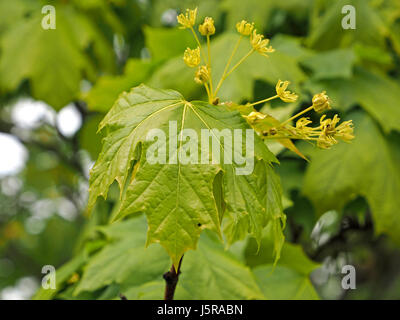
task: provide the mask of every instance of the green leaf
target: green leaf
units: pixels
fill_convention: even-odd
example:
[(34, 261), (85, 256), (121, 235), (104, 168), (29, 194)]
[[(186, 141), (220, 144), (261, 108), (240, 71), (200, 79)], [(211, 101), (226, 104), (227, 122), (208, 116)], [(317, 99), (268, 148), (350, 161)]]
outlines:
[(205, 91), (203, 87), (194, 82), (195, 70), (186, 66), (181, 56), (169, 60), (161, 66), (154, 72), (146, 83), (154, 87), (159, 88), (173, 88), (179, 91), (183, 96), (188, 97), (192, 99), (199, 99), (206, 95)]
[(131, 59), (127, 61), (123, 75), (113, 76), (107, 75), (99, 78), (99, 79), (93, 87), (83, 98), (87, 103), (90, 110), (102, 112), (108, 112), (121, 92), (130, 90), (133, 87), (138, 85), (146, 80), (156, 67), (157, 65), (145, 60)]
[(346, 78), (350, 78), (352, 74), (353, 65), (355, 61), (355, 55), (353, 50), (347, 49), (339, 49), (307, 56), (305, 59), (301, 60), (301, 64), (308, 68), (312, 70), (314, 79)]
[[(322, 14), (318, 8), (315, 15), (316, 19), (312, 23), (311, 32), (308, 39), (308, 43), (313, 49), (326, 50), (337, 48), (346, 47), (358, 42), (370, 45), (374, 45), (385, 46), (385, 37), (388, 36), (388, 29), (379, 14), (377, 9), (370, 4), (373, 1), (363, 0), (339, 0), (334, 2), (329, 1), (328, 7)], [(346, 5), (351, 5), (355, 7), (356, 13), (356, 29), (344, 29), (342, 26), (342, 20), (344, 16), (341, 9)]]
[(281, 177), (283, 190), (285, 195), (289, 197), (292, 190), (300, 190), (302, 186), (302, 182), (304, 174), (303, 165), (304, 167), (304, 162), (301, 162), (296, 159), (292, 159), (282, 159), (278, 168), (277, 166), (277, 174)]
[(305, 47), (302, 43), (302, 38), (289, 35), (285, 34), (278, 34), (273, 37), (273, 45), (276, 50), (294, 58), (301, 60), (307, 58), (305, 57), (311, 56), (315, 52)]
[(64, 283), (71, 277), (73, 273), (81, 267), (85, 263), (87, 259), (87, 255), (85, 251), (83, 251), (67, 263), (57, 270), (56, 277), (56, 289), (46, 289), (42, 288), (38, 290), (32, 299), (37, 300), (47, 300), (53, 298), (62, 288)]
[(123, 75), (112, 76), (107, 75), (100, 78), (89, 92), (83, 98), (88, 104), (89, 109), (102, 112), (106, 112), (110, 109), (120, 93), (129, 90), (133, 87), (138, 85), (146, 80), (164, 60), (174, 57), (178, 55), (183, 55), (184, 50), (188, 47), (195, 47), (195, 42), (192, 35), (184, 30), (174, 29), (145, 27), (144, 31), (146, 38), (146, 46), (150, 51), (152, 59), (150, 61), (141, 59), (129, 59), (126, 64)]
[[(222, 189), (226, 210), (232, 221), (230, 231), (244, 230), (259, 239), (263, 228), (270, 220), (282, 218), (281, 192), (279, 182), (272, 170), (271, 163), (276, 160), (259, 137), (251, 130), (238, 111), (231, 111), (225, 106), (212, 106), (200, 101), (186, 102), (178, 92), (170, 90), (156, 90), (142, 85), (127, 93), (123, 93), (100, 124), (99, 130), (106, 130), (102, 151), (91, 172), (90, 182), (89, 211), (93, 206), (98, 196), (106, 197), (108, 189), (114, 180), (118, 182), (121, 192), (121, 206), (116, 218), (121, 218), (127, 215), (142, 212), (146, 214), (149, 226), (147, 244), (158, 242), (166, 249), (176, 266), (185, 251), (195, 248), (202, 229), (211, 229), (220, 235), (221, 215), (214, 197), (220, 191), (214, 190), (214, 182), (219, 172), (223, 172), (222, 183), (215, 185)], [(249, 175), (238, 175), (239, 166), (235, 163), (225, 165), (222, 158), (226, 149), (233, 149), (232, 141), (221, 139), (207, 159), (215, 158), (217, 164), (200, 164), (202, 146), (200, 139), (202, 129), (225, 129), (232, 134), (233, 130), (240, 129), (242, 153), (246, 147), (246, 129), (254, 139), (254, 146), (249, 145), (246, 156), (254, 162), (254, 169)], [(159, 129), (166, 132), (166, 163), (151, 164), (146, 157), (147, 151), (150, 147), (155, 148), (152, 142), (145, 139), (151, 129)], [(182, 138), (182, 129), (192, 129), (197, 133), (198, 141), (192, 141), (197, 149), (191, 156), (198, 156), (198, 160), (187, 165), (175, 160), (186, 154), (189, 142), (184, 144), (182, 139), (178, 142), (178, 134)], [(169, 134), (171, 122), (177, 132)], [(254, 150), (254, 159), (248, 152)]]
[(392, 24), (391, 32), (390, 36), (393, 43), (394, 48), (399, 55), (400, 53), (400, 23), (395, 23), (397, 24)]
[(182, 264), (182, 273), (180, 277), (176, 291), (175, 298), (189, 300), (187, 299), (199, 300), (204, 299), (208, 300), (221, 299), (262, 299), (264, 298), (256, 283), (253, 275), (250, 269), (244, 265), (231, 254), (223, 249), (222, 245), (204, 234), (199, 241), (198, 249), (194, 252), (192, 251), (185, 254)]
[[(277, 266), (290, 268), (300, 274), (307, 275), (320, 266), (308, 258), (305, 254), (301, 246), (286, 242), (282, 247), (280, 260), (278, 261)], [(272, 228), (268, 227), (264, 231), (264, 235), (259, 249), (254, 240), (249, 241), (245, 251), (246, 264), (253, 268), (262, 265), (274, 263), (274, 257), (270, 254), (274, 245), (274, 237), (272, 232)]]
[(13, 24), (20, 19), (23, 19), (24, 15), (25, 15), (34, 10), (40, 10), (40, 4), (27, 0), (13, 0), (15, 1), (0, 0), (0, 34), (7, 30)]
[(254, 22), (257, 29), (260, 30), (264, 30), (267, 25), (269, 17), (274, 5), (272, 1), (264, 0), (266, 1), (251, 0), (245, 1), (223, 0), (221, 7), (227, 11), (227, 15), (226, 24), (227, 29), (234, 29), (237, 23), (244, 19), (250, 22)]
[[(251, 100), (253, 98), (254, 80), (258, 79), (264, 80), (274, 86), (279, 79), (291, 81), (291, 86), (292, 90), (299, 92), (299, 83), (305, 79), (305, 75), (299, 67), (296, 59), (280, 51), (276, 51), (267, 58), (256, 53), (254, 53), (225, 80), (218, 94), (222, 100), (234, 101), (239, 102), (243, 99)], [(216, 39), (213, 45), (212, 54), (216, 55), (213, 61), (213, 75), (214, 79), (220, 80), (228, 58), (238, 38), (238, 34), (225, 34)], [(251, 49), (248, 38), (243, 38), (240, 46), (232, 62), (232, 66)], [(272, 39), (272, 47), (274, 43)]]
[[(226, 26), (227, 29), (234, 29), (237, 22), (244, 20), (255, 23), (255, 27), (261, 32), (267, 28), (273, 25), (276, 20), (282, 20), (282, 16), (284, 17), (289, 13), (296, 15), (303, 15), (309, 12), (312, 4), (312, 0), (287, 0), (279, 2), (272, 0), (264, 0), (262, 1), (256, 0), (238, 1), (232, 0), (224, 0), (221, 7), (227, 11)], [(279, 16), (279, 18), (274, 21), (275, 16)], [(278, 11), (279, 8), (282, 11)]]
[[(272, 128), (279, 126), (281, 122), (275, 118), (267, 112), (266, 113), (266, 117), (263, 119), (257, 119), (249, 123), (253, 128), (261, 136), (263, 132), (267, 131)], [(290, 150), (305, 160), (307, 160), (307, 158), (301, 153), (290, 139), (277, 139), (271, 143), (278, 143)], [(265, 141), (267, 146), (269, 141)], [(263, 108), (262, 112), (265, 112), (263, 111), (267, 108)], [(288, 109), (289, 108), (283, 107), (284, 109)], [(275, 108), (275, 110), (277, 109), (279, 108)]]
[(373, 117), (378, 121), (385, 132), (388, 133), (392, 130), (400, 130), (400, 84), (383, 74), (376, 72), (372, 72), (360, 67), (356, 67), (354, 76), (350, 79), (334, 79), (319, 81), (311, 81), (306, 83), (306, 87), (314, 92), (324, 89), (332, 98), (334, 107), (341, 110), (346, 110), (355, 104), (359, 104)]
[(388, 70), (392, 68), (394, 64), (393, 59), (394, 58), (389, 51), (386, 51), (385, 49), (378, 46), (365, 45), (357, 43), (353, 48), (358, 60), (369, 66), (376, 66), (381, 69)]
[(162, 280), (147, 282), (142, 285), (138, 286), (131, 287), (123, 291), (124, 296), (126, 296), (128, 300), (161, 300), (164, 298), (165, 282), (162, 278)]
[(330, 150), (313, 152), (311, 163), (307, 170), (304, 183), (304, 192), (312, 201), (319, 213), (334, 209), (340, 210), (345, 204), (359, 196), (364, 196), (371, 208), (376, 232), (389, 234), (395, 241), (400, 242), (400, 217), (397, 212), (400, 205), (400, 171), (393, 146), (389, 143), (374, 122), (364, 113), (358, 112), (349, 115), (355, 124), (355, 140), (350, 144), (339, 144)]
[[(0, 62), (0, 86), (6, 90), (16, 90), (23, 80), (29, 79), (33, 97), (46, 102), (58, 110), (78, 97), (80, 89), (80, 81), (86, 76), (90, 78), (94, 77), (93, 65), (84, 50), (92, 43), (94, 44), (94, 51), (98, 59), (109, 69), (113, 66), (112, 48), (95, 28), (90, 20), (67, 5), (60, 5), (55, 7), (57, 12), (56, 29), (46, 30), (42, 28), (41, 21), (43, 17), (38, 10), (33, 12), (31, 16), (22, 20), (4, 33), (0, 43), (2, 50)], [(55, 90), (54, 84), (58, 84)]]
[(143, 216), (139, 218), (131, 219), (122, 223), (117, 223), (100, 229), (108, 238), (114, 240), (96, 255), (90, 258), (89, 263), (85, 266), (85, 270), (81, 280), (73, 295), (77, 295), (84, 291), (93, 291), (115, 283), (119, 284), (124, 283), (125, 287), (135, 287), (154, 280), (158, 278), (169, 268), (170, 260), (163, 249), (157, 246), (152, 246), (145, 249), (145, 238), (146, 222)]
[(336, 109), (346, 111), (357, 103), (357, 98), (354, 91), (354, 86), (351, 82), (351, 80), (343, 79), (328, 79), (320, 80), (308, 79), (304, 84), (304, 88), (308, 90), (314, 94), (318, 92), (326, 91), (332, 102), (332, 107)]
[(171, 29), (165, 28), (154, 28), (146, 26), (144, 29), (146, 47), (148, 48), (151, 54), (151, 58), (155, 61), (168, 59), (174, 57), (178, 55), (183, 56), (183, 53), (187, 47), (193, 48), (197, 47), (196, 41), (193, 36), (188, 30), (184, 30), (176, 28)]
[(102, 119), (101, 115), (95, 114), (97, 115), (89, 116), (85, 123), (78, 133), (80, 142), (80, 147), (88, 151), (92, 159), (96, 159), (101, 150), (101, 139), (100, 135), (96, 135), (97, 128), (99, 124)]
[[(144, 247), (146, 234), (146, 222), (144, 216), (98, 228), (111, 241), (100, 252), (91, 257), (86, 265), (81, 279), (77, 286), (71, 294), (71, 298), (83, 296), (91, 292), (106, 288), (105, 291), (114, 286), (119, 286), (118, 292), (123, 294), (129, 299), (162, 299), (165, 286), (165, 281), (162, 276), (170, 267), (170, 260), (161, 247), (156, 246)], [(224, 250), (223, 245), (218, 243), (218, 239), (213, 239), (211, 235), (204, 233), (200, 238), (197, 252), (189, 252), (185, 255), (182, 265), (181, 273), (174, 299), (264, 299), (257, 285), (251, 270), (238, 260), (230, 253)]]
[[(282, 52), (276, 51), (267, 58), (256, 53), (254, 53), (235, 70), (224, 82), (218, 95), (222, 101), (233, 101), (237, 103), (245, 99), (250, 100), (253, 98), (254, 80), (259, 79), (264, 80), (273, 85), (280, 79), (292, 81), (292, 90), (299, 92), (299, 83), (305, 79), (305, 75), (298, 65), (297, 60), (293, 57)], [(174, 88), (181, 91), (186, 96), (193, 96), (198, 97), (199, 90), (204, 90), (200, 86), (193, 81), (195, 71), (184, 64), (182, 57), (178, 57), (171, 60), (159, 69), (151, 78), (148, 82), (153, 86)], [(239, 37), (238, 34), (226, 33), (214, 39), (211, 43), (212, 67), (214, 88), (216, 86), (223, 73), (227, 61)], [(251, 50), (248, 38), (243, 38), (232, 62), (231, 67), (235, 65), (237, 61)]]
[[(184, 13), (187, 8), (192, 9), (198, 7), (197, 22), (202, 22), (207, 15), (208, 17), (211, 13), (214, 19), (218, 17), (220, 13), (220, 7), (219, 3), (214, 0), (204, 0), (200, 1), (196, 0), (153, 0), (151, 4), (151, 13), (149, 18), (152, 26), (158, 26), (167, 24), (163, 20), (163, 15), (167, 10), (172, 9), (176, 10), (179, 13)], [(167, 23), (170, 25), (175, 21)]]
[(392, 129), (400, 131), (400, 83), (395, 81), (384, 75), (379, 73), (374, 73), (361, 68), (357, 68), (354, 81), (351, 83), (357, 100), (364, 109), (380, 123), (384, 131), (388, 134)]
[(253, 271), (256, 277), (258, 283), (264, 295), (266, 300), (315, 300), (320, 299), (308, 277), (295, 271), (287, 267), (281, 266), (274, 267), (270, 265), (264, 265), (256, 268)]
[[(187, 45), (180, 51), (165, 49), (168, 38), (174, 39), (179, 33), (184, 39), (192, 34), (187, 30), (175, 30), (156, 28), (158, 29), (147, 29), (152, 35), (148, 45), (155, 54), (154, 58), (159, 60), (164, 57), (178, 54), (179, 56), (170, 59), (160, 66), (156, 63), (157, 69), (145, 74), (140, 81), (136, 81), (138, 74), (142, 75), (142, 68), (126, 68), (123, 76), (115, 77), (103, 77), (89, 94), (88, 101), (89, 107), (95, 110), (103, 111), (108, 110), (111, 101), (117, 98), (118, 93), (142, 82), (149, 76), (148, 84), (154, 87), (163, 88), (173, 88), (179, 91), (183, 96), (197, 99), (202, 98), (205, 94), (204, 88), (194, 82), (194, 76), (195, 70), (186, 66), (182, 58), (183, 52)], [(254, 54), (224, 82), (219, 95), (222, 100), (232, 100), (238, 102), (244, 99), (251, 100), (253, 96), (254, 79), (264, 79), (274, 86), (279, 78), (292, 81), (293, 89), (299, 91), (299, 83), (305, 79), (305, 75), (299, 67), (297, 61), (297, 55), (307, 55), (299, 53), (302, 48), (296, 48), (292, 50), (293, 44), (288, 44), (292, 47), (284, 48), (288, 40), (283, 40), (280, 36), (277, 40), (277, 45), (283, 47), (282, 53), (278, 50), (267, 59), (258, 55)], [(220, 36), (211, 42), (211, 49), (214, 83), (214, 87), (221, 76), (228, 58), (227, 54), (220, 54), (225, 51), (230, 54), (238, 38), (236, 34), (227, 33)], [(239, 59), (246, 54), (250, 47), (247, 39), (243, 39), (235, 59)]]
[(274, 267), (274, 259), (271, 254), (271, 250), (275, 242), (272, 228), (268, 227), (264, 231), (264, 235), (259, 250), (254, 240), (250, 240), (246, 249), (245, 254), (247, 265), (253, 268), (253, 271), (256, 277), (257, 283), (260, 287), (266, 299), (319, 299), (308, 277), (320, 265), (312, 261), (306, 256), (301, 246), (286, 242), (282, 247), (281, 256), (277, 264)]
[[(259, 244), (262, 234), (262, 229), (270, 222), (275, 234), (274, 251), (276, 259), (279, 259), (280, 249), (284, 240), (283, 231), (286, 217), (283, 213), (283, 208), (281, 199), (282, 193), (279, 176), (265, 164), (263, 166), (255, 169), (255, 176), (263, 177), (263, 181), (259, 181), (253, 190), (248, 190), (248, 185), (253, 185), (247, 181), (240, 181), (228, 180), (229, 183), (238, 184), (238, 191), (225, 198), (231, 209), (225, 213), (227, 218), (224, 222), (224, 231), (228, 244), (244, 239), (250, 231)], [(247, 200), (253, 198), (255, 189), (260, 187), (260, 195), (266, 195), (266, 199), (262, 198), (253, 203)], [(246, 212), (252, 213), (250, 216)], [(264, 212), (267, 212), (267, 216), (265, 216)], [(266, 206), (265, 210), (262, 205)]]

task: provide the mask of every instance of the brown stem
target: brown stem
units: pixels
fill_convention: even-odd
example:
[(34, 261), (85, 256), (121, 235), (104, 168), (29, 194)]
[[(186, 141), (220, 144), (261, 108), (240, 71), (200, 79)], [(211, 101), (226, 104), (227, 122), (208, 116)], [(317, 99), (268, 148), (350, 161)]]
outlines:
[(177, 283), (179, 278), (181, 265), (183, 257), (183, 255), (179, 262), (179, 264), (177, 269), (176, 271), (174, 266), (173, 264), (169, 272), (164, 273), (163, 278), (165, 279), (166, 283), (165, 291), (164, 300), (173, 300), (174, 295)]

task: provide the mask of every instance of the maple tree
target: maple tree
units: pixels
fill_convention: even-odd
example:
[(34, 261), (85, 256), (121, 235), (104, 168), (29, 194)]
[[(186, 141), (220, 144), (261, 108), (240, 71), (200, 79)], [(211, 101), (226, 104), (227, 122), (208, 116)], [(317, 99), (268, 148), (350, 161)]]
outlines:
[[(397, 1), (287, 1), (227, 0), (177, 1), (173, 0), (133, 1), (54, 1), (57, 17), (57, 29), (45, 31), (41, 26), (41, 2), (0, 0), (0, 131), (17, 139), (30, 154), (21, 172), (1, 178), (0, 207), (0, 262), (0, 291), (16, 285), (22, 277), (30, 276), (40, 282), (42, 265), (51, 264), (57, 268), (56, 289), (35, 291), (34, 299), (135, 299), (163, 299), (166, 287), (174, 285), (173, 299), (241, 299), (398, 298), (399, 215), (400, 172), (398, 168), (400, 117), (399, 63), (400, 43), (399, 5)], [(254, 133), (254, 171), (249, 175), (236, 175), (243, 164), (224, 163), (225, 149), (234, 147), (223, 138), (207, 156), (217, 163), (175, 163), (191, 145), (200, 160), (202, 155), (201, 131), (211, 129), (241, 132), (240, 156), (246, 158), (246, 129)], [(58, 123), (43, 119), (33, 128), (21, 127), (14, 118), (15, 103), (26, 97), (43, 101), (57, 118), (67, 104), (77, 111), (82, 121), (82, 127), (70, 137), (63, 134)], [(151, 163), (147, 156), (156, 141), (146, 138), (154, 128), (166, 132), (165, 163)], [(340, 266), (353, 263), (357, 270), (357, 290), (345, 291), (340, 288)], [(341, 7), (349, 4), (357, 8), (357, 30), (344, 30), (340, 27)], [(199, 139), (193, 145), (182, 139), (182, 129), (192, 129)], [(172, 122), (177, 133), (168, 134)], [(391, 275), (390, 286), (383, 275)], [(196, 19), (191, 11), (198, 6)]]

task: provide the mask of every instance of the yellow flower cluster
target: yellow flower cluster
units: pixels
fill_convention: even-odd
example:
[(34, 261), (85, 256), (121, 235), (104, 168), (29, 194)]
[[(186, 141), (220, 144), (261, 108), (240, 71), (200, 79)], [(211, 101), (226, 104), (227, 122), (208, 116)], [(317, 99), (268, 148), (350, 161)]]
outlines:
[(181, 23), (181, 29), (191, 28), (195, 25), (197, 13), (197, 8), (196, 8), (193, 10), (186, 9), (186, 12), (187, 13), (178, 15), (177, 20), (180, 25)]
[(265, 40), (263, 35), (257, 33), (257, 30), (253, 30), (253, 33), (251, 34), (250, 41), (253, 48), (256, 51), (262, 55), (268, 57), (267, 53), (271, 53), (275, 51), (270, 45), (268, 48), (269, 41), (271, 40), (267, 39), (266, 38)]
[[(258, 34), (253, 23), (245, 20), (239, 21), (236, 25), (236, 30), (240, 35), (226, 64), (220, 80), (214, 89), (212, 78), (210, 37), (216, 33), (213, 17), (206, 17), (203, 23), (198, 26), (198, 31), (201, 35), (206, 37), (207, 50), (203, 51), (202, 45), (194, 28), (196, 22), (197, 8), (191, 10), (187, 9), (185, 14), (181, 14), (176, 18), (182, 29), (190, 29), (197, 43), (197, 49), (186, 48), (183, 58), (186, 65), (192, 68), (198, 67), (193, 78), (195, 82), (205, 87), (211, 105), (219, 105), (218, 92), (225, 79), (241, 65), (254, 51), (266, 57), (275, 51), (269, 44), (271, 40), (264, 38), (263, 34)], [(354, 139), (352, 120), (341, 122), (337, 114), (331, 120), (324, 115), (320, 118), (320, 124), (316, 127), (311, 127), (312, 121), (307, 117), (299, 117), (310, 110), (320, 113), (331, 109), (331, 101), (325, 91), (313, 96), (311, 106), (293, 116), (282, 123), (272, 117), (255, 110), (244, 116), (250, 125), (265, 138), (278, 139), (299, 139), (311, 141), (315, 141), (318, 147), (327, 149), (338, 143), (338, 139), (348, 142)], [(251, 107), (258, 104), (262, 104), (278, 98), (287, 103), (292, 103), (297, 101), (299, 97), (296, 93), (286, 90), (291, 82), (279, 80), (275, 87), (277, 95), (252, 103), (248, 103), (246, 107)], [(251, 50), (241, 58), (231, 68), (231, 64), (243, 37), (249, 37)], [(294, 126), (290, 125), (293, 119), (298, 119)], [(206, 51), (207, 56), (203, 56)]]
[[(207, 57), (205, 57), (200, 40), (194, 28), (196, 22), (197, 12), (197, 8), (192, 10), (187, 9), (185, 13), (181, 13), (176, 17), (181, 29), (190, 29), (198, 45), (196, 49), (187, 48), (184, 53), (183, 59), (186, 65), (190, 67), (197, 67), (203, 60), (205, 64), (196, 71), (194, 79), (196, 83), (204, 85), (208, 95), (210, 103), (219, 101), (217, 94), (224, 80), (244, 62), (253, 52), (257, 52), (264, 56), (275, 51), (269, 44), (269, 39), (264, 39), (263, 35), (257, 33), (254, 27), (254, 24), (243, 20), (236, 24), (236, 28), (240, 36), (226, 65), (223, 73), (215, 89), (212, 80), (211, 55), (210, 36), (215, 34), (216, 30), (213, 18), (209, 17), (205, 18), (203, 23), (198, 26), (198, 32), (203, 36), (207, 37)], [(236, 63), (233, 67), (229, 68), (243, 36), (250, 36), (250, 42), (252, 49)], [(297, 95), (285, 90), (289, 83), (283, 82), (279, 94), (282, 100), (287, 102), (291, 102), (297, 100)]]
[(199, 26), (199, 31), (201, 35), (205, 36), (209, 36), (215, 34), (215, 30), (214, 21), (212, 18), (208, 17), (206, 17), (204, 21), (204, 23)]
[(307, 126), (313, 122), (308, 118), (304, 117), (301, 117), (296, 123), (295, 131), (298, 135), (303, 137), (305, 138), (310, 136), (313, 132), (313, 128)]
[(249, 36), (253, 30), (254, 28), (254, 23), (248, 23), (247, 21), (243, 20), (236, 24), (236, 28), (239, 34), (243, 35), (244, 36)]
[(332, 146), (338, 143), (337, 138), (345, 142), (349, 142), (354, 139), (353, 129), (353, 125), (352, 120), (345, 121), (338, 125), (340, 119), (336, 113), (332, 119), (326, 118), (326, 115), (323, 115), (320, 119), (320, 126), (313, 128), (308, 125), (312, 123), (309, 118), (300, 118), (296, 123), (296, 125), (293, 131), (294, 135), (292, 138), (300, 138), (307, 140), (316, 140), (318, 148), (328, 149)]
[(254, 23), (250, 23), (244, 20), (242, 20), (236, 24), (236, 28), (238, 33), (243, 36), (249, 36), (250, 34), (250, 42), (253, 49), (258, 52), (262, 55), (267, 56), (267, 53), (271, 53), (275, 51), (271, 46), (268, 46), (270, 40), (268, 39), (264, 39), (264, 35), (258, 34), (256, 29), (254, 29)]
[(267, 116), (267, 115), (260, 112), (254, 111), (251, 112), (251, 113), (246, 116), (244, 116), (249, 122), (253, 123), (257, 120), (262, 120), (266, 118)]
[(290, 83), (289, 81), (284, 81), (278, 80), (278, 82), (276, 86), (276, 92), (279, 97), (282, 101), (290, 103), (290, 102), (294, 102), (298, 99), (298, 95), (286, 90)]
[(337, 138), (341, 139), (343, 141), (348, 142), (354, 139), (353, 130), (353, 125), (352, 120), (344, 121), (340, 125), (336, 127), (340, 120), (337, 114), (331, 119), (325, 119), (325, 115), (323, 115), (320, 120), (320, 127), (321, 131), (317, 140), (317, 146), (321, 148), (328, 149), (332, 146), (338, 143)]
[[(352, 120), (345, 121), (339, 124), (340, 118), (336, 114), (332, 119), (328, 118), (324, 114), (320, 119), (320, 125), (316, 127), (311, 127), (312, 121), (307, 117), (302, 117), (297, 120), (295, 126), (292, 126), (288, 123), (292, 120), (297, 118), (306, 112), (314, 109), (315, 105), (313, 105), (295, 115), (289, 119), (281, 123), (277, 120), (273, 120), (279, 125), (273, 126), (271, 120), (266, 120), (263, 127), (263, 122), (267, 117), (267, 115), (256, 111), (250, 112), (248, 116), (244, 116), (250, 125), (257, 131), (262, 130), (262, 134), (264, 138), (279, 139), (299, 139), (311, 141), (316, 141), (316, 143), (319, 148), (328, 149), (332, 146), (338, 143), (338, 139), (349, 143), (354, 137)], [(283, 95), (286, 89), (287, 83), (283, 85), (281, 81), (278, 81), (277, 90), (279, 97)], [(323, 93), (314, 95), (314, 101), (322, 97), (326, 100), (330, 100), (324, 91)], [(247, 107), (248, 107), (254, 104), (248, 104)]]
[(191, 50), (193, 49), (188, 48), (185, 50), (183, 59), (187, 66), (191, 67), (195, 67), (199, 65), (200, 63), (200, 49), (198, 46), (198, 48)]

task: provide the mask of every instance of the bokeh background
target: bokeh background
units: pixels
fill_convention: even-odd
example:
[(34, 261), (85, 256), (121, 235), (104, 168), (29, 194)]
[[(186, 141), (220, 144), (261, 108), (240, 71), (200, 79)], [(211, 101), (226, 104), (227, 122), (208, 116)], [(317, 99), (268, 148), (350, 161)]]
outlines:
[[(189, 31), (176, 29), (176, 15), (188, 8), (199, 7), (199, 22), (206, 16), (214, 17), (217, 30), (213, 47), (214, 63), (224, 63), (232, 44), (230, 34), (235, 31), (235, 23), (243, 19), (255, 22), (258, 31), (269, 37), (276, 51), (262, 66), (249, 59), (225, 85), (220, 94), (221, 99), (244, 103), (273, 95), (275, 82), (279, 79), (291, 81), (291, 89), (300, 95), (300, 101), (290, 105), (277, 102), (261, 106), (261, 110), (283, 119), (309, 105), (312, 94), (325, 90), (332, 99), (334, 108), (328, 115), (339, 114), (341, 118), (354, 120), (356, 139), (352, 144), (342, 144), (327, 151), (316, 150), (312, 145), (298, 142), (297, 147), (312, 160), (308, 163), (276, 145), (270, 146), (281, 162), (278, 168), (283, 183), (288, 224), (285, 233), (288, 244), (277, 272), (264, 286), (281, 290), (264, 290), (266, 298), (379, 299), (400, 299), (400, 2), (396, 0), (220, 0), (182, 1), (176, 0), (62, 0), (56, 1), (0, 0), (0, 299), (30, 299), (40, 287), (43, 265), (54, 265), (57, 269), (69, 261), (60, 280), (61, 290), (48, 295), (38, 292), (37, 298), (73, 298), (71, 289), (85, 270), (85, 262), (76, 259), (83, 250), (89, 250), (89, 256), (107, 246), (107, 240), (94, 233), (97, 227), (105, 224), (118, 197), (115, 193), (98, 205), (91, 220), (85, 215), (89, 170), (98, 156), (102, 138), (96, 135), (97, 125), (121, 92), (142, 83), (157, 87), (179, 90), (188, 100), (205, 98), (202, 88), (192, 81), (193, 75), (181, 59), (185, 47), (195, 47)], [(345, 290), (341, 287), (342, 265), (353, 264), (357, 271), (357, 290)], [(254, 243), (250, 241), (230, 248), (231, 252), (240, 256), (244, 264), (252, 268), (260, 264), (260, 259), (246, 254)], [(47, 4), (56, 7), (56, 30), (45, 30), (41, 27), (42, 7)], [(341, 23), (343, 6), (351, 4), (356, 10), (356, 30), (344, 30)], [(84, 298), (113, 298), (108, 280), (78, 297)], [(291, 259), (311, 268), (296, 268), (287, 263)], [(260, 253), (269, 256), (268, 245)], [(244, 245), (247, 250), (239, 254)]]

